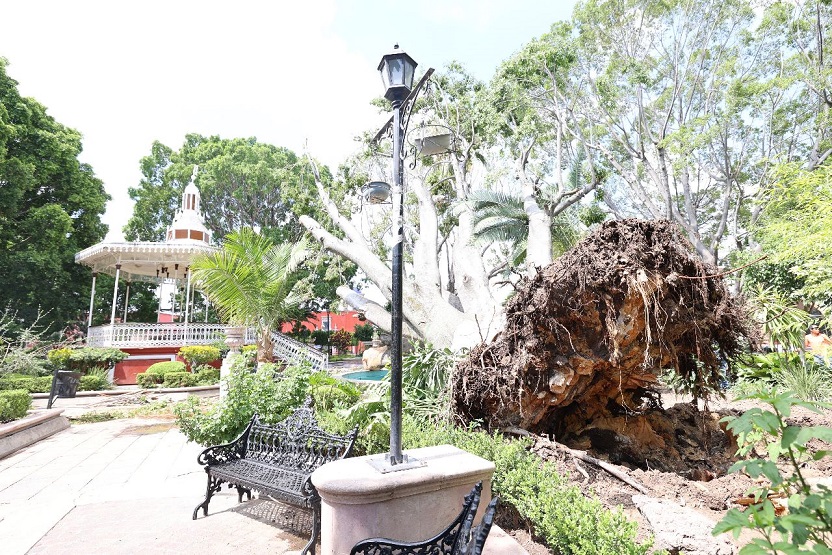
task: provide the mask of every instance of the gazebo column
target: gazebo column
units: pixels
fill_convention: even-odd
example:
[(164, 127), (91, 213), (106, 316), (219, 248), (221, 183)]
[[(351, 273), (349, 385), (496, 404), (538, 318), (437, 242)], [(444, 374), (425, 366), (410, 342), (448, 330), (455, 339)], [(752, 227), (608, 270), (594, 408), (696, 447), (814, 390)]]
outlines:
[(117, 302), (118, 286), (120, 275), (120, 270), (122, 265), (120, 263), (115, 265), (116, 270), (114, 288), (112, 305), (111, 312), (111, 321), (110, 319), (111, 326), (115, 324), (116, 311), (117, 307)]
[(187, 266), (185, 270), (186, 274), (185, 306), (184, 327), (185, 343), (188, 344), (188, 326), (190, 303), (190, 294), (191, 278), (191, 274)]
[(130, 288), (131, 283), (127, 281), (126, 286), (125, 303), (124, 310), (123, 323), (127, 323), (128, 307), (129, 304)]
[(88, 325), (87, 334), (89, 334), (89, 330), (92, 325), (92, 321), (94, 305), (94, 301), (96, 286), (96, 281), (98, 272), (92, 272), (92, 282), (90, 302), (90, 306), (88, 316)]

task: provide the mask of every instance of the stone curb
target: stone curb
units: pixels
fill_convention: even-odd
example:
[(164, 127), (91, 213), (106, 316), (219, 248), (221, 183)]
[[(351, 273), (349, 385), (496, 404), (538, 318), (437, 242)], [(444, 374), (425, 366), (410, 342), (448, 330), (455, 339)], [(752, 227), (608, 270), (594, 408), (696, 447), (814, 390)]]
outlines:
[[(156, 393), (181, 393), (219, 390), (219, 384), (214, 385), (176, 388), (128, 389), (123, 389), (91, 391), (77, 391), (76, 397), (112, 396), (139, 393), (155, 394)], [(49, 393), (31, 393), (32, 399), (48, 399)]]
[(7, 424), (0, 425), (0, 459), (69, 427), (69, 420), (62, 415), (64, 409), (51, 409), (30, 414), (23, 418)]

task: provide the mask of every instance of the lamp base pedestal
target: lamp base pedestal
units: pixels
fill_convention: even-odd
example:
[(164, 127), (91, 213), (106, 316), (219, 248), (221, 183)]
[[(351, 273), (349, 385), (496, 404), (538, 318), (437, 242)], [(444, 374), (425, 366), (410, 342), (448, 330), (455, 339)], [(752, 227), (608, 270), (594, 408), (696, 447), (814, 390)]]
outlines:
[(345, 459), (326, 464), (313, 473), (312, 480), (322, 499), (321, 551), (323, 555), (339, 555), (349, 552), (358, 541), (373, 537), (385, 537), (403, 541), (420, 541), (431, 537), (444, 529), (460, 512), (464, 497), (478, 481), (484, 482), (480, 511), (484, 510), (491, 498), (491, 480), (494, 470), (494, 463), (449, 445), (409, 450), (408, 459), (417, 458), (420, 465), (397, 471), (380, 472), (372, 461), (384, 462), (378, 455)]
[(410, 456), (407, 454), (403, 454), (403, 461), (392, 465), (389, 452), (382, 457), (378, 456), (372, 457), (367, 459), (367, 463), (380, 473), (385, 473), (401, 471), (422, 467), (426, 465), (425, 462)]

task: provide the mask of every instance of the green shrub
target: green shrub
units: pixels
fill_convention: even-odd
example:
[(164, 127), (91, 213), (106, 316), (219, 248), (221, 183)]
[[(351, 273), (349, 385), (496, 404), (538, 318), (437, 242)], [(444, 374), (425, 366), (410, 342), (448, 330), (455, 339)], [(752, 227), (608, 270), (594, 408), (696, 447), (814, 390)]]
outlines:
[(821, 364), (817, 364), (813, 359), (809, 358), (803, 364), (798, 360), (796, 364), (783, 365), (780, 372), (775, 377), (775, 382), (782, 391), (790, 391), (799, 399), (805, 401), (826, 401), (832, 399), (832, 371), (827, 367)]
[(329, 345), (329, 339), (332, 332), (324, 330), (314, 330), (311, 334), (312, 341), (314, 345), (326, 346)]
[(644, 554), (649, 552), (652, 542), (636, 543), (637, 523), (628, 520), (620, 508), (608, 511), (598, 499), (585, 497), (577, 486), (571, 485), (557, 473), (556, 467), (528, 451), (528, 441), (510, 440), (498, 434), (490, 435), (486, 433), (406, 418), (403, 438), (407, 448), (412, 448), (443, 444), (451, 444), (493, 462), (496, 467), (492, 485), (495, 495), (499, 495), (502, 502), (513, 506), (550, 548), (563, 555), (603, 555)]
[(360, 341), (368, 342), (372, 340), (374, 332), (374, 326), (371, 324), (365, 324), (363, 325), (359, 324), (355, 326), (354, 333), (354, 338)]
[[(498, 434), (490, 435), (484, 432), (455, 427), (438, 421), (415, 418), (405, 412), (402, 432), (403, 446), (407, 449), (444, 444), (450, 444), (495, 463), (492, 485), (493, 492), (501, 497), (501, 502), (514, 507), (529, 526), (553, 551), (561, 555), (641, 555), (650, 552), (651, 541), (639, 544), (636, 540), (637, 524), (627, 519), (620, 508), (612, 511), (605, 508), (599, 500), (585, 497), (577, 486), (570, 485), (557, 471), (555, 466), (528, 451), (529, 440), (509, 440)], [(357, 443), (369, 453), (387, 452), (389, 446), (389, 424), (385, 424), (383, 419), (370, 417), (367, 425), (361, 425)], [(356, 422), (344, 417), (347, 411), (331, 411), (318, 413), (318, 418), (324, 428), (333, 433), (345, 434)], [(365, 403), (368, 411), (380, 409), (383, 405), (373, 407)], [(350, 411), (353, 417), (363, 409)]]
[(154, 388), (160, 385), (164, 379), (164, 374), (159, 374), (144, 372), (136, 375), (136, 381), (138, 386), (146, 389), (150, 388)]
[(169, 373), (177, 373), (186, 371), (185, 363), (178, 361), (166, 361), (162, 362), (158, 362), (153, 364), (147, 369), (145, 373), (150, 374), (155, 374), (161, 376), (163, 376)]
[(110, 367), (128, 357), (128, 354), (116, 348), (107, 348), (85, 347), (78, 349), (69, 349), (65, 348), (53, 349), (47, 353), (47, 358), (54, 364), (61, 368), (80, 372), (84, 374), (90, 373), (93, 369), (97, 369), (105, 371)]
[(197, 376), (189, 372), (169, 372), (165, 374), (162, 384), (165, 387), (175, 388), (184, 387), (191, 387), (197, 384)]
[(49, 393), (51, 386), (52, 376), (42, 376), (38, 377), (18, 374), (7, 374), (0, 377), (0, 390), (6, 390), (23, 389), (30, 393)]
[(99, 373), (92, 373), (92, 374), (81, 376), (78, 388), (79, 391), (98, 391), (108, 389), (112, 386), (106, 376)]
[(327, 411), (337, 409), (343, 409), (356, 404), (359, 400), (361, 396), (361, 390), (353, 384), (344, 380), (337, 379), (325, 372), (318, 372), (309, 376), (309, 392), (314, 401), (314, 405), (318, 411)]
[[(734, 464), (728, 472), (745, 472), (760, 483), (749, 492), (758, 502), (741, 510), (731, 509), (712, 531), (715, 536), (730, 531), (737, 539), (744, 530), (754, 530), (762, 536), (754, 539), (740, 550), (740, 555), (794, 553), (829, 554), (832, 543), (832, 489), (822, 484), (812, 487), (801, 468), (809, 458), (819, 460), (829, 456), (829, 451), (816, 449), (819, 445), (832, 443), (832, 429), (824, 426), (805, 427), (787, 424), (792, 408), (798, 406), (817, 412), (830, 408), (830, 404), (802, 401), (792, 393), (761, 387), (753, 394), (743, 398), (765, 402), (771, 410), (755, 407), (736, 417), (726, 417), (721, 420), (738, 439), (738, 456), (755, 455), (759, 443), (764, 441), (767, 458), (752, 457)], [(778, 515), (770, 497), (788, 498), (788, 510)]]
[(209, 363), (220, 359), (221, 354), (219, 348), (212, 346), (184, 346), (178, 352), (179, 356), (183, 358), (193, 372), (197, 366)]
[(220, 369), (215, 368), (207, 365), (203, 365), (198, 367), (195, 373), (196, 380), (197, 385), (212, 385), (217, 384), (220, 380)]
[(786, 353), (774, 352), (767, 354), (754, 354), (743, 360), (738, 362), (736, 370), (737, 380), (732, 387), (732, 392), (735, 396), (742, 395), (753, 395), (761, 386), (768, 387), (776, 385), (782, 390), (790, 391), (803, 401), (823, 401), (832, 399), (832, 372), (826, 366), (816, 363), (811, 356), (803, 360), (798, 353)]
[(25, 415), (31, 406), (32, 402), (31, 396), (26, 390), (20, 389), (0, 391), (0, 422), (7, 422), (21, 418)]
[(345, 330), (341, 329), (336, 331), (332, 333), (329, 339), (330, 344), (336, 348), (340, 351), (346, 350), (353, 342), (353, 334)]
[(65, 347), (50, 350), (47, 354), (47, 359), (53, 364), (59, 368), (69, 368), (69, 363), (70, 357), (73, 353), (73, 349)]
[(245, 356), (235, 357), (230, 374), (226, 380), (227, 396), (207, 412), (203, 412), (197, 399), (191, 396), (186, 403), (177, 405), (175, 411), (180, 429), (189, 439), (203, 445), (213, 445), (229, 442), (241, 433), (254, 413), (258, 413), (263, 421), (271, 423), (277, 422), (288, 416), (291, 411), (302, 403), (307, 393), (310, 371), (307, 366), (291, 366), (279, 373), (275, 371), (276, 365), (264, 363), (256, 372), (249, 372)]
[(49, 313), (42, 313), (39, 308), (35, 319), (26, 325), (15, 309), (8, 305), (0, 311), (0, 375), (16, 373), (34, 376), (41, 376), (49, 374), (52, 368), (45, 355), (52, 345), (52, 341), (47, 339), (49, 325), (44, 322)]

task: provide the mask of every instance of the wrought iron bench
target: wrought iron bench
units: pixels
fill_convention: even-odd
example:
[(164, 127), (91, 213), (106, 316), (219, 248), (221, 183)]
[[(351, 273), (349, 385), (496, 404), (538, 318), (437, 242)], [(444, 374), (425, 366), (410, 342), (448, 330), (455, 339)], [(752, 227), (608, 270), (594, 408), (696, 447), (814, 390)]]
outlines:
[(480, 555), (493, 523), (498, 500), (496, 496), (489, 504), (478, 527), (472, 527), (481, 497), (482, 482), (478, 482), (469, 494), (465, 496), (462, 510), (456, 518), (447, 528), (432, 538), (421, 542), (402, 542), (385, 538), (372, 538), (360, 541), (352, 549), (349, 555)]
[(304, 405), (280, 423), (273, 425), (263, 424), (255, 414), (242, 434), (230, 443), (206, 448), (198, 457), (198, 463), (205, 466), (207, 477), (206, 498), (193, 510), (194, 520), (200, 508), (207, 517), (208, 505), (214, 493), (219, 492), (223, 483), (229, 488), (236, 487), (240, 503), (244, 492), (251, 500), (251, 491), (255, 490), (272, 499), (313, 512), (312, 536), (302, 552), (315, 554), (315, 545), (320, 534), (321, 518), (321, 498), (310, 480), (312, 472), (326, 463), (349, 456), (357, 435), (357, 427), (344, 436), (329, 434), (319, 427), (311, 406), (311, 399), (307, 399)]

